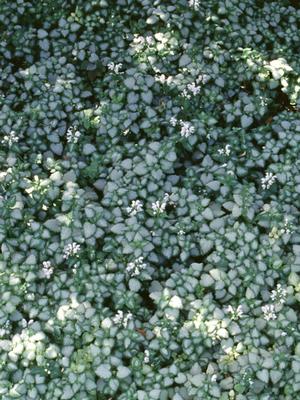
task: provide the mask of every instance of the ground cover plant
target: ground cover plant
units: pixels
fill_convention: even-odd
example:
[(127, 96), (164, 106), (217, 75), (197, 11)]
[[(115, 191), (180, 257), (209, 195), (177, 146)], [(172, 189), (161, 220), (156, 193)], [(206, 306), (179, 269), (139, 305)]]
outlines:
[(300, 287), (300, 237), (299, 230), (300, 188), (300, 6), (298, 1), (228, 0), (68, 0), (12, 1), (2, 0), (0, 4), (0, 320), (0, 400), (193, 400), (287, 400), (300, 398), (300, 340), (299, 317)]

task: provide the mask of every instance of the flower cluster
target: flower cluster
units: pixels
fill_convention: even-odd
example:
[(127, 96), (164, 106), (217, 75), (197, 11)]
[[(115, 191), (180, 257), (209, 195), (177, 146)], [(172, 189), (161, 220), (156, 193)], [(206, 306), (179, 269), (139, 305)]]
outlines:
[(186, 121), (179, 120), (179, 122), (175, 117), (171, 117), (170, 122), (171, 126), (175, 127), (176, 125), (180, 125), (181, 128), (180, 131), (181, 136), (186, 138), (188, 137), (195, 132), (195, 128), (190, 122)]
[(273, 304), (268, 304), (263, 306), (262, 305), (261, 309), (264, 315), (264, 319), (268, 321), (271, 320), (275, 320), (277, 318), (275, 305)]
[(66, 259), (68, 259), (70, 257), (78, 254), (80, 250), (80, 244), (73, 242), (74, 243), (67, 244), (64, 249), (64, 253), (63, 257)]
[(146, 349), (144, 352), (144, 363), (148, 364), (150, 361), (150, 354), (149, 350)]
[(132, 313), (128, 312), (130, 313), (124, 314), (125, 313), (121, 310), (118, 310), (117, 314), (112, 319), (114, 323), (118, 325), (122, 325), (125, 329), (127, 327), (129, 320), (131, 320), (133, 316)]
[(263, 178), (261, 178), (261, 184), (263, 189), (269, 189), (273, 184), (276, 180), (277, 178), (276, 174), (275, 176), (272, 172), (267, 172)]
[(122, 69), (123, 65), (124, 64), (120, 63), (115, 64), (114, 62), (111, 62), (107, 64), (107, 67), (108, 69), (116, 74), (121, 74), (121, 71), (120, 70)]
[(191, 123), (186, 121), (181, 121), (180, 119), (179, 123), (181, 127), (180, 134), (184, 137), (188, 137), (195, 132), (195, 128)]
[(9, 134), (5, 135), (1, 141), (2, 144), (8, 144), (8, 145), (10, 148), (13, 144), (18, 142), (19, 141), (19, 137), (17, 136), (15, 131), (11, 131)]
[(196, 10), (198, 10), (200, 7), (200, 0), (189, 0), (188, 4), (189, 4), (190, 7)]
[(129, 275), (134, 276), (136, 276), (140, 274), (142, 270), (144, 270), (148, 264), (144, 263), (144, 258), (141, 256), (132, 262), (128, 263), (126, 269)]
[(48, 279), (50, 278), (53, 273), (54, 270), (52, 266), (51, 267), (51, 262), (49, 261), (44, 261), (43, 264), (42, 271), (44, 276)]
[(74, 143), (74, 144), (78, 142), (81, 135), (80, 131), (75, 127), (71, 126), (72, 127), (69, 127), (66, 134), (67, 136), (67, 142), (70, 143)]
[(137, 213), (142, 211), (143, 209), (143, 203), (139, 200), (133, 200), (130, 206), (126, 208), (127, 213), (131, 216), (133, 216), (137, 214)]
[(153, 37), (150, 35), (146, 35), (145, 37), (143, 36), (135, 36), (133, 40), (133, 45), (153, 45), (155, 41)]
[(191, 96), (195, 96), (200, 93), (201, 89), (201, 87), (199, 86), (197, 86), (195, 82), (193, 82), (189, 84), (184, 89), (182, 93), (182, 96), (188, 99), (192, 98), (191, 97)]
[(157, 200), (156, 202), (152, 203), (151, 207), (154, 215), (158, 215), (164, 213), (166, 209), (167, 204), (174, 204), (170, 198), (170, 195), (167, 193), (166, 192), (162, 201)]
[(226, 308), (226, 311), (231, 314), (231, 317), (234, 321), (234, 319), (238, 319), (242, 317), (244, 315), (243, 308), (240, 304), (237, 308), (235, 308), (230, 305)]
[(286, 300), (287, 292), (285, 288), (283, 288), (281, 284), (277, 284), (276, 289), (272, 291), (270, 296), (273, 302), (281, 304), (284, 304)]
[(231, 147), (228, 143), (224, 148), (220, 149), (218, 149), (218, 153), (222, 155), (223, 154), (227, 156), (229, 156), (231, 151), (230, 148)]

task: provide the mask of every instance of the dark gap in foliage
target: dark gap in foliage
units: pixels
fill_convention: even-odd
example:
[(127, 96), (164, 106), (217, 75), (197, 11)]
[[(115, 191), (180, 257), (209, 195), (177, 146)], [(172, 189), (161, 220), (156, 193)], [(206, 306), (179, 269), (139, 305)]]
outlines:
[(143, 302), (143, 304), (147, 309), (154, 310), (156, 309), (156, 306), (154, 302), (149, 295), (149, 291), (147, 289), (143, 288), (144, 289), (139, 292)]
[(253, 95), (253, 86), (251, 81), (242, 81), (240, 85), (240, 86), (247, 94), (252, 95)]
[(207, 263), (207, 259), (215, 250), (215, 246), (214, 246), (205, 254), (201, 254), (197, 256), (193, 256), (189, 257), (187, 261), (187, 265), (189, 265), (193, 263), (196, 263), (203, 264)]
[(102, 306), (104, 307), (111, 308), (112, 304), (113, 304), (111, 296), (106, 296), (108, 297), (104, 297), (102, 301)]

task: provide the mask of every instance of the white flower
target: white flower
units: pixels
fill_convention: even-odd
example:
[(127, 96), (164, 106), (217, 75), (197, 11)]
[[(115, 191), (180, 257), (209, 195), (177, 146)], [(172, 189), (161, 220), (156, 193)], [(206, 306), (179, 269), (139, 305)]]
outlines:
[(108, 69), (113, 71), (114, 69), (114, 64), (115, 63), (111, 62), (107, 64)]
[(138, 44), (144, 44), (145, 42), (145, 38), (142, 36), (135, 36), (133, 40), (133, 43)]
[(78, 269), (78, 264), (76, 264), (72, 267), (72, 271), (75, 275)]
[(76, 255), (80, 250), (80, 245), (74, 242), (73, 243), (66, 245), (64, 249), (64, 253), (63, 258), (67, 259), (71, 256)]
[(194, 126), (189, 122), (184, 121), (180, 120), (181, 129), (180, 134), (181, 132), (181, 136), (186, 137), (190, 136), (195, 130)]
[(283, 234), (288, 234), (292, 233), (292, 228), (293, 228), (291, 224), (288, 219), (289, 218), (285, 218), (285, 220), (284, 227), (279, 231)]
[(199, 87), (201, 86), (196, 86), (194, 82), (190, 84), (189, 83), (187, 87), (190, 92), (193, 92), (191, 93), (195, 96), (200, 93), (201, 88)]
[(126, 208), (127, 213), (131, 216), (133, 216), (137, 214), (137, 213), (142, 211), (143, 209), (143, 205), (141, 201), (139, 200), (133, 200), (130, 206)]
[(186, 137), (190, 136), (195, 130), (194, 126), (189, 122), (180, 120), (178, 121), (176, 117), (175, 118), (174, 116), (170, 118), (170, 125), (174, 127), (179, 123), (181, 127), (180, 134), (181, 132), (181, 136)]
[(44, 260), (43, 265), (42, 271), (44, 275), (48, 280), (50, 278), (53, 272), (53, 267), (51, 266), (51, 262), (49, 261), (45, 261)]
[(155, 42), (154, 38), (150, 35), (145, 36), (147, 37), (139, 36), (135, 36), (134, 40), (133, 38), (132, 46), (138, 51), (142, 51), (145, 46), (146, 45), (150, 46), (154, 44)]
[(122, 63), (115, 64), (114, 62), (110, 62), (107, 66), (109, 70), (113, 71), (115, 74), (119, 74), (121, 73), (120, 70), (122, 67), (123, 66)]
[(277, 176), (272, 173), (267, 172), (265, 175), (265, 177), (261, 178), (261, 182), (263, 190), (264, 189), (269, 189), (273, 183), (274, 183), (277, 178)]
[(136, 276), (140, 274), (142, 270), (146, 268), (147, 264), (145, 263), (144, 262), (144, 258), (142, 257), (140, 257), (135, 260), (134, 261), (127, 264), (126, 271), (132, 276)]
[(123, 66), (122, 63), (119, 63), (115, 65), (114, 71), (116, 74), (120, 74), (121, 73), (120, 70)]
[(170, 118), (170, 122), (171, 126), (175, 127), (178, 121), (177, 120), (174, 116)]
[(70, 143), (77, 143), (81, 135), (81, 134), (77, 129), (76, 127), (69, 127), (66, 134), (67, 136), (67, 142)]
[(224, 154), (228, 156), (229, 156), (231, 151), (230, 148), (231, 147), (228, 143), (224, 148), (220, 149), (218, 149), (219, 154)]
[(155, 44), (154, 43), (155, 41), (153, 37), (149, 35), (147, 35), (145, 39), (146, 43), (149, 45)]
[(226, 312), (230, 313), (232, 319), (237, 319), (243, 316), (243, 309), (241, 305), (240, 305), (235, 309), (230, 305), (226, 308)]
[(200, 74), (196, 80), (196, 83), (200, 83), (201, 82), (202, 84), (206, 84), (210, 79), (210, 76), (206, 74)]
[(151, 205), (153, 212), (154, 215), (160, 214), (164, 212), (168, 203), (170, 204), (174, 204), (170, 199), (170, 195), (167, 193), (165, 193), (164, 198), (162, 201), (163, 202), (157, 201), (155, 202)]
[(275, 306), (272, 304), (268, 305), (265, 305), (261, 307), (261, 309), (264, 314), (264, 319), (268, 320), (267, 321), (271, 320), (275, 320), (277, 317), (275, 311)]
[(188, 99), (192, 98), (191, 97), (191, 96), (188, 92), (186, 88), (184, 90), (183, 88), (182, 95), (182, 96)]
[(287, 293), (286, 289), (282, 288), (281, 284), (277, 284), (277, 286), (275, 290), (272, 290), (270, 297), (271, 297), (272, 301), (280, 304), (284, 304), (286, 300), (286, 297)]
[(10, 333), (10, 328), (11, 324), (10, 320), (6, 320), (6, 321), (3, 326), (4, 327), (0, 328), (0, 338), (4, 336), (5, 335), (11, 334)]
[(122, 322), (123, 318), (123, 311), (119, 310), (118, 310), (116, 315), (112, 318), (114, 319), (112, 319), (115, 324), (120, 324)]
[(170, 194), (166, 193), (164, 195), (164, 200), (162, 201), (169, 202), (172, 204), (174, 204), (173, 201), (170, 200)]
[(200, 7), (200, 0), (189, 0), (188, 4), (190, 7), (196, 9), (194, 10), (198, 10)]
[(157, 201), (153, 203), (152, 202), (151, 208), (152, 206), (153, 214), (155, 215), (159, 213), (162, 213), (164, 210), (164, 208), (162, 208), (160, 203), (161, 202)]
[(15, 143), (19, 141), (19, 137), (16, 135), (15, 131), (11, 131), (10, 133), (4, 136), (1, 142), (3, 144), (8, 144), (9, 148), (10, 147)]
[(150, 354), (149, 350), (146, 349), (144, 352), (144, 361), (145, 363), (149, 363), (150, 359)]
[(130, 319), (132, 319), (132, 313), (128, 312), (125, 316), (122, 310), (118, 310), (116, 315), (112, 319), (114, 323), (118, 325), (122, 325), (126, 328)]
[(160, 75), (158, 74), (155, 75), (155, 80), (161, 83), (162, 84), (164, 84), (167, 80), (166, 76), (163, 74)]
[(191, 98), (191, 93), (194, 97), (195, 96), (200, 93), (201, 88), (200, 86), (196, 86), (195, 82), (193, 82), (188, 84), (187, 84), (186, 88), (183, 90), (182, 95), (187, 98)]

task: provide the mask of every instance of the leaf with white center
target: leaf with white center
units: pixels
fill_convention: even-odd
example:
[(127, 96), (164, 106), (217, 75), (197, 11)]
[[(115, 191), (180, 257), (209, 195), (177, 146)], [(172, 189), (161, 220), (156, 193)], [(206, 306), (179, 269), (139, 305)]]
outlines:
[(62, 400), (67, 400), (73, 398), (74, 394), (71, 386), (70, 385), (66, 385), (63, 389), (63, 393), (61, 397)]
[(148, 92), (142, 92), (141, 96), (144, 102), (148, 103), (146, 104), (151, 104), (151, 103), (153, 99), (153, 95), (151, 91), (146, 91)]
[(124, 379), (128, 377), (131, 373), (130, 369), (124, 366), (119, 366), (117, 372), (117, 377), (120, 379)]
[(95, 234), (96, 230), (96, 226), (88, 222), (85, 222), (83, 227), (84, 231), (84, 234), (85, 238), (89, 238), (93, 236)]
[(38, 29), (38, 37), (39, 39), (43, 39), (48, 36), (48, 35), (47, 31), (46, 31), (42, 29)]
[(211, 240), (204, 239), (200, 239), (200, 247), (203, 253), (204, 254), (208, 253), (212, 248), (214, 244)]
[(85, 155), (89, 155), (95, 152), (96, 151), (96, 147), (92, 144), (88, 143), (83, 146), (83, 154)]
[(185, 54), (184, 55), (183, 54), (179, 60), (179, 67), (184, 67), (190, 64), (191, 62), (191, 60), (189, 56)]
[(131, 77), (129, 77), (125, 79), (124, 82), (125, 86), (130, 89), (133, 89), (135, 85), (135, 79)]
[(108, 364), (102, 364), (98, 366), (98, 367), (95, 371), (96, 375), (103, 379), (109, 379), (112, 375), (111, 371), (110, 370), (111, 366)]
[(208, 274), (206, 273), (201, 276), (200, 284), (205, 287), (208, 287), (214, 284), (214, 279)]
[(138, 292), (139, 291), (141, 287), (141, 284), (137, 279), (133, 278), (131, 279), (130, 279), (128, 283), (129, 287), (130, 290), (134, 292)]
[(241, 124), (242, 128), (246, 129), (247, 128), (253, 123), (253, 118), (251, 116), (243, 115), (241, 118)]
[(268, 383), (269, 381), (269, 373), (267, 369), (265, 369), (258, 371), (256, 374), (257, 378), (261, 381), (265, 383)]
[(204, 380), (204, 375), (202, 374), (198, 374), (193, 376), (190, 378), (191, 383), (195, 386), (198, 387), (200, 387)]
[(280, 380), (282, 376), (282, 372), (278, 370), (271, 370), (270, 375), (271, 381), (275, 384), (280, 381)]
[(235, 218), (237, 218), (242, 214), (242, 210), (239, 206), (235, 204), (233, 207), (232, 212), (232, 216)]

